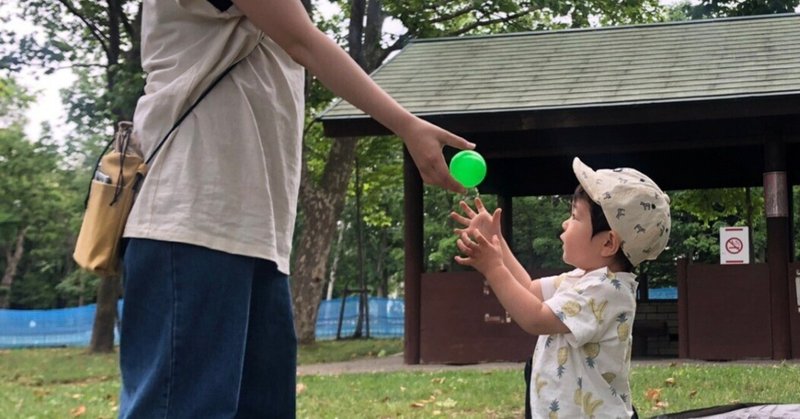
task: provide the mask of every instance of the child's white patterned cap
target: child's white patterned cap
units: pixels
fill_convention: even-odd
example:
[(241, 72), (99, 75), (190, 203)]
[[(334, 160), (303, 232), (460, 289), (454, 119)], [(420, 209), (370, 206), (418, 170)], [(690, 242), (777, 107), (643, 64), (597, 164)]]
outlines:
[(625, 168), (593, 170), (576, 157), (573, 161), (573, 170), (579, 182), (590, 198), (602, 208), (611, 228), (619, 234), (621, 241), (621, 248), (628, 259), (635, 267), (645, 260), (654, 260), (666, 247), (671, 226), (670, 209), (669, 210), (670, 199), (650, 178), (635, 169)]

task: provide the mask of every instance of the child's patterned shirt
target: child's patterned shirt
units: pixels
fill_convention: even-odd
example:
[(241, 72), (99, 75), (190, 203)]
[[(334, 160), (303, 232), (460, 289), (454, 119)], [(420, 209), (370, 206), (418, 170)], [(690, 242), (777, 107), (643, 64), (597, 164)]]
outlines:
[(638, 285), (633, 274), (625, 272), (614, 273), (602, 268), (588, 273), (578, 269), (558, 276), (540, 278), (544, 302), (569, 329), (570, 333), (540, 336), (533, 355), (530, 397), (533, 417), (542, 418), (630, 418), (633, 414), (629, 382), (631, 347), (631, 333), (636, 307), (635, 293)]

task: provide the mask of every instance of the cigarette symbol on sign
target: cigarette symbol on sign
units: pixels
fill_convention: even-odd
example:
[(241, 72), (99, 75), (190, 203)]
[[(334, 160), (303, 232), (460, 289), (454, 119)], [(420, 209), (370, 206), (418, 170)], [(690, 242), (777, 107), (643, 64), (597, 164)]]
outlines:
[(727, 240), (725, 244), (726, 250), (731, 254), (736, 254), (740, 253), (743, 249), (743, 241), (738, 238), (734, 237)]

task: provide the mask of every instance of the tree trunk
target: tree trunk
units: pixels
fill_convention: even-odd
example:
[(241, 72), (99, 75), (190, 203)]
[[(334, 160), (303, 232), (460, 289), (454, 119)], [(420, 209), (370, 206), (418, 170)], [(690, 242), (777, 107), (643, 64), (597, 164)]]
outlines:
[(88, 352), (93, 353), (106, 353), (113, 352), (114, 348), (114, 328), (118, 317), (117, 310), (117, 304), (120, 294), (121, 285), (119, 277), (109, 277), (101, 279), (98, 285), (98, 291), (96, 309), (93, 326), (92, 335)]
[[(132, 23), (126, 20), (123, 2), (116, 0), (109, 0), (107, 4), (108, 30), (105, 53), (106, 59), (106, 87), (109, 92), (113, 91), (116, 84), (116, 69), (119, 65), (122, 52), (122, 31), (126, 32), (132, 43), (126, 56), (127, 60), (126, 64), (136, 68), (141, 68), (140, 57), (140, 38), (142, 11), (142, 6), (140, 2)], [(121, 294), (121, 282), (119, 277), (102, 278), (98, 285), (97, 296), (97, 306), (90, 345), (88, 352), (93, 353), (106, 353), (114, 350), (114, 328), (118, 317), (117, 312), (117, 302)], [(132, 116), (127, 113), (126, 107), (119, 104), (112, 105), (111, 111), (116, 121), (130, 120)]]
[(301, 180), (299, 200), (300, 209), (305, 217), (303, 228), (294, 251), (296, 255), (292, 275), (292, 285), (293, 305), (295, 316), (295, 326), (299, 343), (304, 344), (313, 343), (315, 339), (315, 324), (325, 282), (328, 258), (334, 234), (336, 230), (336, 223), (342, 211), (353, 166), (358, 140), (354, 138), (340, 138), (333, 142), (320, 187), (304, 172)]
[(375, 272), (377, 276), (378, 285), (376, 295), (379, 297), (388, 297), (388, 275), (385, 271), (386, 269), (385, 265), (386, 257), (389, 251), (388, 246), (388, 236), (387, 229), (381, 229), (378, 250), (375, 255), (376, 259), (376, 265)]
[[(329, 253), (336, 228), (336, 222), (340, 217), (345, 201), (347, 188), (352, 171), (358, 142), (356, 138), (338, 138), (333, 141), (321, 183), (317, 185), (307, 175), (305, 159), (303, 163), (303, 174), (300, 188), (299, 205), (305, 221), (294, 251), (295, 256), (292, 278), (292, 285), (295, 325), (299, 344), (313, 343), (315, 339), (315, 326), (319, 304), (323, 294)], [(380, 65), (383, 56), (379, 48), (383, 22), (381, 0), (355, 0), (350, 3), (350, 24), (348, 38), (349, 55), (369, 73)], [(310, 1), (302, 0), (307, 11), (311, 11)], [(364, 27), (364, 16), (366, 16), (366, 27)]]
[(346, 226), (345, 222), (343, 220), (341, 226), (337, 223), (338, 234), (336, 251), (330, 272), (329, 279), (328, 288), (326, 296), (326, 300), (331, 300), (333, 295), (334, 288), (336, 280), (336, 274), (341, 253), (341, 244), (343, 240), (344, 233)]
[(24, 241), (29, 227), (26, 227), (18, 233), (13, 249), (9, 249), (6, 253), (6, 267), (2, 279), (0, 282), (0, 308), (6, 309), (10, 307), (11, 290), (16, 273), (18, 265), (21, 260), (24, 253)]

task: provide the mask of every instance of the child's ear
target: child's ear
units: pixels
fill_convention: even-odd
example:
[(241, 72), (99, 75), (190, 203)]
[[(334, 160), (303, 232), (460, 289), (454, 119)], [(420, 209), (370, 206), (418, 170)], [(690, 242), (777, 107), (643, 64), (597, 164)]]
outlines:
[(614, 230), (609, 230), (601, 252), (603, 257), (610, 257), (616, 255), (619, 250), (621, 246), (621, 240), (618, 234)]

